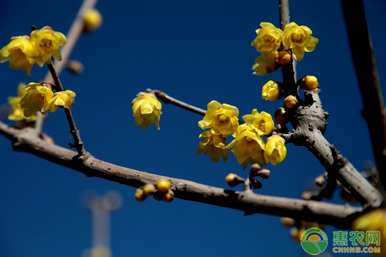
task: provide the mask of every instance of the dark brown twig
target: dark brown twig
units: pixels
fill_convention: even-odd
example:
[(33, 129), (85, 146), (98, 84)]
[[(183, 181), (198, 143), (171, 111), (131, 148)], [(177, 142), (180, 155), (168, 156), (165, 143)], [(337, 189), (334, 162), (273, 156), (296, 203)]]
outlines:
[(383, 97), (376, 64), (375, 56), (370, 36), (368, 30), (363, 1), (361, 0), (342, 0), (342, 7), (344, 15), (353, 62), (355, 69), (362, 98), (363, 106), (362, 114), (367, 124), (372, 144), (373, 152), (381, 183), (386, 187), (386, 115)]
[[(84, 156), (86, 153), (83, 142), (80, 135), (79, 129), (78, 129), (72, 113), (71, 109), (67, 108), (63, 108), (70, 128), (70, 132), (73, 138), (74, 142), (73, 146), (77, 151), (79, 156)], [(60, 80), (58, 75), (55, 70), (54, 66), (50, 63), (51, 64), (47, 64), (47, 66), (52, 77), (54, 82), (56, 92), (57, 91), (64, 91), (64, 88)]]
[(148, 89), (145, 91), (152, 93), (160, 100), (167, 104), (171, 104), (181, 108), (200, 115), (204, 116), (206, 113), (206, 111), (205, 110), (195, 106), (182, 101), (172, 97), (165, 93), (159, 90), (156, 90)]

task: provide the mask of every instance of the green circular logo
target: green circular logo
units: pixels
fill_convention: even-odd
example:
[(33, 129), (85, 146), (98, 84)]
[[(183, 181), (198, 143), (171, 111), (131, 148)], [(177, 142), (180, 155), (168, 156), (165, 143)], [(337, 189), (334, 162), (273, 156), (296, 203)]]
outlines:
[(322, 230), (321, 229), (316, 227), (312, 227), (312, 228), (307, 229), (302, 233), (300, 241), (302, 247), (304, 251), (311, 255), (317, 255), (322, 253), (327, 249), (328, 243), (328, 237), (326, 233)]

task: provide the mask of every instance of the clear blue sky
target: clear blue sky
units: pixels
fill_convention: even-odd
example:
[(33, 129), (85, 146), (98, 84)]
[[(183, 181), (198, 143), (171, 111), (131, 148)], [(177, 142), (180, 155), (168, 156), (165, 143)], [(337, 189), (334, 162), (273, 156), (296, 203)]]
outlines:
[[(238, 106), (243, 114), (254, 108), (272, 111), (279, 105), (263, 102), (259, 95), (260, 86), (268, 79), (280, 77), (278, 73), (268, 77), (254, 77), (249, 70), (257, 54), (249, 44), (260, 21), (270, 21), (278, 24), (277, 1), (230, 1), (226, 0), (166, 1), (111, 1), (101, 0), (98, 6), (104, 16), (104, 25), (99, 31), (81, 39), (72, 56), (82, 61), (86, 67), (84, 74), (78, 78), (66, 73), (61, 77), (66, 87), (75, 90), (78, 94), (74, 112), (87, 147), (95, 156), (130, 167), (225, 187), (224, 176), (231, 170), (245, 175), (233, 157), (225, 164), (211, 163), (207, 157), (196, 155), (199, 116), (165, 105), (160, 131), (153, 129), (144, 131), (135, 126), (129, 110), (131, 100), (137, 92), (146, 88), (159, 88), (177, 97), (203, 107), (212, 99)], [(102, 193), (112, 189), (118, 190), (124, 196), (124, 207), (112, 217), (112, 247), (114, 256), (224, 256), (304, 256), (300, 246), (292, 240), (277, 218), (264, 215), (243, 216), (242, 212), (178, 200), (170, 204), (148, 200), (140, 204), (133, 200), (134, 189), (95, 178), (87, 178), (80, 174), (26, 154), (13, 152), (8, 141), (0, 137), (0, 154), (2, 162), (0, 176), (0, 257), (59, 257), (80, 256), (81, 252), (90, 246), (90, 217), (80, 201), (83, 191), (92, 190)], [(327, 137), (361, 170), (372, 157), (366, 125), (360, 115), (361, 104), (343, 23), (339, 1), (314, 1), (299, 0), (291, 2), (291, 13), (294, 21), (309, 25), (321, 41), (315, 52), (307, 55), (299, 65), (299, 75), (314, 74), (319, 77), (322, 91), (321, 97), (330, 116)], [(11, 36), (30, 32), (30, 25), (50, 25), (66, 33), (81, 1), (37, 0), (12, 1), (2, 0), (0, 4), (0, 44), (4, 45)], [(284, 196), (298, 197), (304, 189), (312, 186), (312, 180), (324, 170), (313, 156), (302, 149), (289, 146), (288, 158), (283, 164), (272, 168), (272, 178), (264, 182), (261, 193)], [(386, 55), (384, 25), (385, 1), (366, 1), (366, 10), (380, 69), (381, 82), (385, 80)], [(0, 65), (1, 86), (0, 101), (4, 103), (9, 95), (15, 95), (17, 83), (41, 80), (45, 69), (34, 68), (32, 77), (11, 70), (5, 65)], [(64, 145), (69, 142), (68, 128), (62, 111), (50, 115), (45, 129), (57, 142)]]

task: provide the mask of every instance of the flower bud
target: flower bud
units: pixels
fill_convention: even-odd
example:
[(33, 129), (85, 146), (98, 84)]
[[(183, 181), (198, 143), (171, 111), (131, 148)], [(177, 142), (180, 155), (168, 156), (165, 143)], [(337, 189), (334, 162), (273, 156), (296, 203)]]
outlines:
[(84, 28), (86, 32), (88, 32), (93, 31), (100, 27), (102, 23), (102, 17), (99, 11), (95, 9), (89, 9), (85, 11), (83, 18)]
[(284, 126), (287, 121), (286, 113), (285, 108), (281, 107), (276, 110), (274, 115), (276, 123), (281, 124), (279, 125)]
[(291, 218), (287, 217), (283, 217), (282, 219), (281, 217), (281, 222), (284, 226), (289, 227), (295, 225), (295, 220)]
[(146, 184), (142, 187), (143, 193), (147, 196), (153, 194), (155, 191), (156, 193), (156, 189), (154, 185), (152, 184)]
[(298, 100), (295, 96), (291, 95), (288, 95), (284, 100), (284, 106), (289, 109), (291, 109), (297, 106), (298, 102)]
[(259, 171), (261, 170), (261, 166), (257, 163), (255, 163), (251, 165), (250, 173), (253, 177), (258, 175)]
[(318, 88), (319, 87), (319, 83), (317, 77), (312, 75), (308, 75), (304, 77), (301, 82), (301, 86), (306, 90), (314, 90)]
[(321, 176), (316, 177), (314, 181), (315, 185), (319, 187), (321, 187), (325, 184), (326, 180), (325, 182), (325, 178), (322, 174)]
[(270, 170), (266, 169), (262, 169), (258, 172), (257, 176), (262, 177), (260, 178), (266, 179), (270, 177)]
[(134, 196), (137, 201), (142, 201), (146, 199), (146, 194), (145, 196), (144, 191), (140, 188), (139, 188), (135, 191), (135, 195)]
[(160, 179), (156, 181), (156, 184), (155, 184), (158, 191), (163, 193), (167, 193), (171, 188), (172, 184), (170, 180), (166, 179)]
[(276, 62), (281, 65), (285, 65), (291, 62), (292, 58), (291, 54), (287, 51), (279, 51), (278, 55), (276, 59)]
[(170, 190), (167, 192), (167, 193), (162, 196), (162, 198), (165, 202), (169, 202), (173, 201), (174, 197), (174, 192)]
[(67, 70), (73, 74), (78, 75), (79, 75), (83, 72), (84, 68), (83, 64), (79, 61), (75, 60), (71, 60), (67, 63), (66, 68)]
[(244, 180), (236, 174), (232, 173), (229, 173), (225, 178), (226, 183), (230, 186), (234, 186), (239, 184), (243, 182)]

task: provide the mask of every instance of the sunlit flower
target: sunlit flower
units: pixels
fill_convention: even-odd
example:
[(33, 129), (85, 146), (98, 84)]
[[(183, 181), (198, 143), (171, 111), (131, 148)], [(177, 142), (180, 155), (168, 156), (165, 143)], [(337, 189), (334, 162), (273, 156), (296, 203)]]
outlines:
[(150, 93), (140, 92), (132, 102), (132, 113), (135, 119), (137, 125), (145, 128), (151, 125), (155, 125), (159, 129), (160, 117), (162, 109), (162, 105), (160, 101), (156, 98), (154, 94)]
[(263, 53), (258, 57), (256, 58), (255, 62), (252, 67), (253, 73), (253, 74), (263, 76), (261, 75), (265, 75), (274, 71), (279, 67), (277, 63), (276, 64), (277, 53), (278, 55), (277, 51), (272, 53)]
[(269, 113), (262, 111), (264, 112), (258, 112), (257, 109), (253, 109), (251, 113), (243, 116), (243, 120), (248, 124), (254, 127), (259, 135), (259, 136), (271, 134), (274, 128), (274, 123), (272, 117)]
[(239, 163), (244, 166), (255, 163), (264, 164), (265, 162), (264, 156), (264, 152), (265, 146), (263, 141), (258, 134), (256, 128), (247, 124), (243, 124), (238, 127), (236, 132), (234, 136), (234, 140), (230, 143), (229, 147), (231, 148)]
[(211, 159), (212, 161), (217, 162), (223, 159), (224, 161), (227, 160), (228, 156), (228, 149), (225, 142), (226, 138), (222, 135), (221, 134), (214, 131), (214, 130), (210, 129), (203, 132), (198, 137), (202, 140), (200, 141), (198, 150), (200, 154), (201, 153), (208, 155)]
[(281, 162), (285, 159), (287, 152), (287, 151), (284, 138), (278, 135), (273, 135), (268, 138), (265, 149), (264, 155), (266, 159), (267, 162), (270, 162), (275, 165)]
[(52, 58), (59, 60), (61, 60), (61, 55), (60, 51), (66, 42), (66, 38), (64, 34), (57, 32), (53, 30), (50, 27), (46, 26), (42, 28), (35, 30), (31, 32), (31, 41), (36, 51), (36, 56), (34, 56), (34, 59), (37, 64), (42, 65), (46, 64), (50, 62)]
[(309, 27), (305, 26), (300, 26), (295, 23), (296, 22), (292, 22), (285, 25), (284, 30), (283, 39), (283, 43), (284, 47), (288, 49), (292, 49), (295, 56), (298, 61), (302, 59), (304, 55), (304, 52), (312, 52), (315, 48), (319, 41), (318, 38), (312, 36), (312, 31)]
[(319, 87), (319, 83), (317, 77), (312, 75), (305, 75), (301, 81), (301, 84), (304, 89), (309, 90), (314, 90), (318, 88)]
[(97, 9), (89, 9), (84, 12), (83, 20), (84, 26), (86, 31), (93, 31), (100, 27), (102, 23), (102, 16), (100, 13)]
[(272, 52), (278, 50), (281, 44), (282, 37), (283, 31), (280, 29), (276, 27), (271, 23), (267, 22), (261, 22), (260, 24), (260, 28), (256, 30), (256, 37), (252, 42), (252, 46), (256, 48), (256, 50), (263, 53)]
[(64, 91), (56, 92), (52, 98), (49, 101), (46, 107), (45, 106), (46, 111), (52, 112), (56, 111), (58, 107), (69, 108), (71, 107), (74, 101), (75, 96), (76, 96), (75, 92), (74, 92), (70, 90), (66, 90)]
[(270, 80), (263, 85), (261, 94), (263, 99), (269, 101), (275, 101), (279, 99), (280, 97), (280, 88), (279, 84), (276, 81)]
[(211, 128), (224, 136), (228, 136), (232, 134), (236, 131), (238, 124), (238, 119), (239, 111), (237, 107), (230, 105), (226, 104), (222, 104), (218, 102), (213, 100), (213, 101), (209, 102), (207, 107), (207, 111), (204, 117), (198, 124), (201, 129), (206, 129)]
[(17, 37), (12, 37), (10, 41), (7, 45), (0, 49), (0, 61), (1, 63), (9, 61), (10, 67), (14, 69), (19, 69), (24, 71), (30, 74), (31, 72), (32, 66), (34, 63), (33, 57), (36, 53), (35, 54), (35, 49), (30, 41), (29, 36), (15, 36)]
[(30, 117), (36, 115), (37, 112), (45, 112), (45, 109), (48, 104), (52, 99), (54, 95), (50, 87), (45, 86), (38, 83), (29, 83), (25, 90), (26, 90), (24, 95), (22, 96), (20, 101), (20, 105), (23, 110), (25, 117)]
[(23, 95), (25, 94), (26, 90), (26, 86), (24, 83), (20, 83), (18, 87), (18, 96), (8, 98), (8, 103), (11, 107), (11, 111), (8, 117), (9, 120), (18, 121), (23, 120), (32, 121), (36, 119), (36, 116), (32, 116), (28, 118), (27, 119), (24, 115), (23, 109), (21, 107), (20, 102)]
[[(386, 210), (384, 209), (376, 209), (357, 218), (353, 223), (353, 229), (357, 230), (370, 231), (379, 231), (381, 234), (380, 242), (382, 251), (386, 248)], [(383, 256), (382, 254), (378, 256)], [(374, 255), (377, 256), (379, 255)]]

